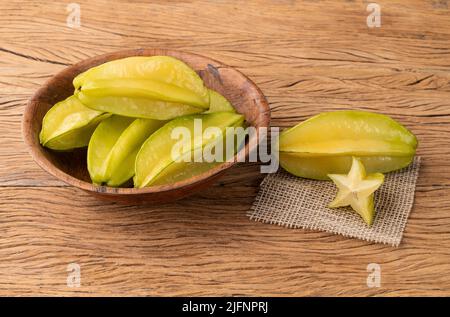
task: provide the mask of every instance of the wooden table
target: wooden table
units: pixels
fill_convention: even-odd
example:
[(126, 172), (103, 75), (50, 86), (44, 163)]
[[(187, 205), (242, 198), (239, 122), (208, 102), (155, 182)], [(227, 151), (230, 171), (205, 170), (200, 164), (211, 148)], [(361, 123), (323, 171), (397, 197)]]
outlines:
[[(381, 27), (369, 28), (366, 22), (368, 1), (275, 0), (255, 1), (80, 1), (81, 28), (71, 28), (66, 25), (68, 1), (1, 1), (0, 10), (0, 295), (303, 295), (450, 295), (450, 14), (448, 1), (380, 0)], [(195, 52), (220, 60), (241, 70), (258, 84), (270, 101), (273, 126), (287, 127), (322, 111), (341, 109), (362, 109), (386, 113), (409, 127), (420, 139), (419, 153), (423, 158), (414, 207), (401, 246), (397, 248), (350, 239), (326, 233), (291, 229), (250, 221), (246, 216), (263, 178), (256, 163), (242, 164), (233, 169), (213, 187), (195, 196), (170, 204), (139, 207), (102, 202), (49, 176), (33, 162), (22, 141), (21, 120), (27, 99), (51, 76), (68, 65), (94, 55), (128, 48), (161, 47)], [(381, 287), (369, 288), (366, 283), (368, 263), (378, 263), (381, 268)], [(69, 263), (80, 265), (81, 287), (67, 287)]]

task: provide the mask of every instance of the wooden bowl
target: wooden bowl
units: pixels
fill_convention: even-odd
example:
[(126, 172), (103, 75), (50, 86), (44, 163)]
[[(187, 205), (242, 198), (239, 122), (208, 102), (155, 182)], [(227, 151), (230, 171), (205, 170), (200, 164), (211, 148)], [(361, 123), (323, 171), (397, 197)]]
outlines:
[[(33, 158), (39, 166), (52, 175), (68, 184), (89, 192), (101, 198), (131, 204), (140, 204), (150, 202), (164, 202), (171, 201), (184, 197), (210, 185), (236, 162), (226, 162), (200, 175), (172, 184), (139, 189), (131, 188), (116, 188), (93, 185), (90, 181), (86, 161), (86, 149), (82, 149), (64, 153), (52, 151), (41, 146), (39, 142), (39, 134), (43, 117), (50, 108), (57, 102), (63, 100), (72, 94), (74, 90), (72, 83), (74, 77), (92, 67), (109, 61), (132, 56), (168, 55), (180, 59), (195, 69), (204, 81), (206, 86), (223, 94), (234, 106), (237, 111), (244, 115), (248, 124), (257, 128), (268, 127), (270, 119), (270, 110), (265, 97), (258, 87), (248, 78), (237, 70), (212, 59), (195, 54), (179, 51), (160, 49), (138, 49), (117, 52), (90, 58), (67, 68), (57, 74), (45, 83), (30, 99), (25, 110), (23, 121), (23, 134), (25, 142)], [(246, 147), (241, 150), (248, 154), (253, 148), (259, 139), (259, 130), (253, 142), (247, 142)]]

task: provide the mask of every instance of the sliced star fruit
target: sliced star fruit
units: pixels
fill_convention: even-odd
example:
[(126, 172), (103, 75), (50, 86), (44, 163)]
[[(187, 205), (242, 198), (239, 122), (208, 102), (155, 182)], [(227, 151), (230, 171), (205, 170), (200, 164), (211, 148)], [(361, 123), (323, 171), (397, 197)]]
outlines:
[(134, 167), (137, 154), (144, 141), (154, 132), (162, 126), (165, 122), (148, 119), (136, 119), (114, 115), (99, 124), (99, 125), (93, 134), (88, 147), (87, 161), (89, 174), (92, 180), (95, 184), (106, 184), (113, 187), (120, 186), (134, 176)]
[(336, 198), (329, 204), (329, 208), (335, 208), (349, 206), (360, 215), (365, 222), (370, 226), (372, 225), (374, 220), (376, 211), (374, 205), (374, 192), (384, 183), (384, 175), (380, 173), (367, 174), (364, 166), (360, 159), (353, 157), (351, 168), (348, 174), (330, 174), (328, 175), (338, 188), (338, 192)]
[(63, 151), (87, 146), (90, 138), (99, 123), (111, 115), (100, 111), (92, 110), (81, 103), (79, 99), (72, 95), (66, 99), (55, 104), (45, 115), (42, 122), (42, 128), (39, 136), (41, 145), (51, 149)]
[(289, 129), (282, 132), (279, 139), (280, 163), (283, 168), (294, 175), (307, 178), (324, 180), (329, 179), (328, 174), (345, 173), (350, 169), (353, 155), (361, 160), (369, 173), (378, 172), (384, 173), (403, 168), (410, 164), (415, 154), (417, 146), (417, 139), (410, 131), (400, 124), (387, 116), (370, 112), (349, 110), (325, 113), (317, 115)]

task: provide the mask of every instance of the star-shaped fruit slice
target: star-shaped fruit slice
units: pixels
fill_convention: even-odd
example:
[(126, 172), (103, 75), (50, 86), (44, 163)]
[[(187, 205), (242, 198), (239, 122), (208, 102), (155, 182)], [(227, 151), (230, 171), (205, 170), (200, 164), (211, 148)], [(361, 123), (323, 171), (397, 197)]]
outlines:
[(366, 171), (362, 162), (358, 158), (352, 157), (352, 165), (348, 175), (342, 174), (329, 174), (330, 179), (335, 183), (339, 190), (335, 199), (329, 204), (328, 208), (334, 208), (347, 206), (351, 206), (363, 219), (370, 227), (375, 219), (374, 197), (374, 192), (384, 183), (384, 175), (380, 173), (375, 173), (366, 175)]

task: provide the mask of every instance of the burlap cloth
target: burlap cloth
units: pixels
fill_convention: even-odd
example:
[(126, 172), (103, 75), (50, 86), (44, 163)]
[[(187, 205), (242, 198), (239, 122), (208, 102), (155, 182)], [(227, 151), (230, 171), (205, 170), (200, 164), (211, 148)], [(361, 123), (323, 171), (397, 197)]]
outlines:
[(319, 230), (379, 243), (389, 244), (393, 246), (399, 246), (413, 203), (416, 183), (420, 165), (420, 157), (416, 157), (411, 165), (401, 170), (386, 174), (385, 182), (375, 194), (376, 217), (372, 227), (368, 227), (359, 215), (349, 207), (334, 209), (327, 208), (328, 203), (333, 200), (337, 192), (336, 186), (330, 181), (318, 181), (305, 179), (293, 176), (280, 168), (278, 172), (267, 175), (261, 184), (259, 192), (252, 207), (248, 212), (249, 219), (294, 228), (301, 228), (313, 230)]

